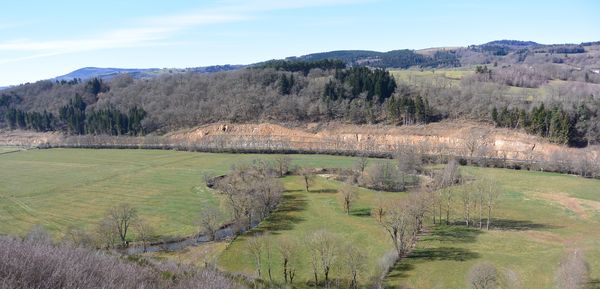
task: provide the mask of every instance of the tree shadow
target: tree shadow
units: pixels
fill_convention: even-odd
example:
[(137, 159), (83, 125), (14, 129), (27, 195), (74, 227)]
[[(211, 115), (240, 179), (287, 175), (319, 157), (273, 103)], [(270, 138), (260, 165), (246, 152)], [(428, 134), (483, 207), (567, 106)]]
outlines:
[(472, 243), (476, 241), (478, 236), (483, 233), (481, 230), (474, 228), (469, 228), (462, 226), (436, 226), (431, 233), (431, 235), (426, 237), (425, 238), (442, 242), (457, 243), (457, 242), (466, 243)]
[(592, 279), (587, 283), (585, 288), (588, 289), (600, 289), (600, 279)]
[(371, 216), (371, 212), (370, 208), (361, 208), (353, 210), (350, 211), (350, 215), (354, 216), (363, 217), (369, 217)]
[(337, 193), (338, 191), (334, 189), (326, 188), (322, 189), (312, 190), (309, 190), (310, 193)]
[(480, 258), (480, 254), (464, 248), (454, 247), (437, 247), (439, 248), (416, 249), (408, 256), (404, 258), (399, 262), (394, 265), (386, 277), (386, 279), (393, 278), (401, 278), (408, 277), (408, 272), (413, 270), (415, 268), (415, 264), (433, 261), (466, 261), (478, 258)]
[(391, 278), (401, 278), (408, 277), (408, 272), (413, 270), (415, 267), (413, 264), (405, 262), (405, 260), (398, 262), (393, 266), (388, 274), (387, 273), (386, 279)]
[(305, 220), (304, 218), (296, 215), (295, 212), (299, 212), (305, 210), (307, 205), (307, 200), (300, 194), (285, 194), (278, 208), (266, 218), (263, 222), (255, 231), (263, 232), (266, 231), (277, 234), (278, 231), (290, 230), (293, 229), (296, 224)]
[(466, 261), (478, 258), (480, 257), (480, 254), (472, 251), (468, 249), (456, 247), (437, 247), (439, 248), (416, 249), (405, 259), (415, 262), (438, 261)]
[(561, 228), (558, 226), (546, 224), (536, 223), (526, 220), (497, 219), (491, 219), (491, 229), (500, 230), (524, 231), (529, 230), (552, 229)]

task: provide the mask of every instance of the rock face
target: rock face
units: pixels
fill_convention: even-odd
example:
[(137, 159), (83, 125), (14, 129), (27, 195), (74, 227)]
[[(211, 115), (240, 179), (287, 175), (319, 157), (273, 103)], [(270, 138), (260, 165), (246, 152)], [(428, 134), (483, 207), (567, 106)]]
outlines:
[(288, 146), (298, 149), (310, 149), (317, 148), (377, 151), (392, 151), (401, 146), (410, 145), (417, 148), (423, 153), (471, 156), (482, 156), (525, 160), (535, 157), (550, 158), (557, 153), (577, 153), (581, 150), (549, 143), (545, 139), (506, 129), (501, 129), (488, 125), (470, 122), (442, 122), (425, 125), (409, 126), (361, 125), (349, 125), (336, 123), (324, 124), (310, 124), (292, 127), (275, 124), (239, 124), (223, 123), (204, 125), (193, 129), (171, 133), (166, 136), (176, 142), (195, 143), (216, 137), (243, 141), (254, 142), (259, 139), (284, 143)]
[(58, 133), (38, 133), (26, 131), (0, 131), (0, 145), (36, 146), (45, 144), (58, 145), (68, 143), (87, 144), (93, 146), (93, 144), (126, 144), (134, 147), (138, 144), (150, 144), (178, 146), (204, 146), (210, 148), (234, 148), (283, 150), (288, 149), (310, 151), (349, 151), (392, 152), (403, 146), (410, 146), (425, 154), (476, 157), (490, 157), (526, 161), (535, 159), (540, 160), (558, 160), (585, 156), (597, 158), (597, 152), (590, 149), (576, 149), (549, 143), (544, 139), (513, 130), (497, 128), (485, 124), (470, 122), (441, 122), (426, 125), (404, 126), (372, 125), (352, 125), (337, 123), (315, 123), (292, 126), (265, 123), (257, 124), (245, 124), (217, 123), (204, 125), (191, 129), (172, 132), (162, 136), (131, 137), (73, 136), (68, 137)]

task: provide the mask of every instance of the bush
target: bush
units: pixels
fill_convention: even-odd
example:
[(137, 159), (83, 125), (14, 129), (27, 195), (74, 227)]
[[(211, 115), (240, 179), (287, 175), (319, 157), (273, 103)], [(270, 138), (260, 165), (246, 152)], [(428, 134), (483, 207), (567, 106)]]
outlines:
[[(153, 289), (164, 288), (171, 289), (188, 288), (207, 289), (240, 288), (240, 284), (236, 284), (219, 272), (212, 270), (197, 271), (193, 269), (159, 263), (151, 266), (141, 266), (123, 261), (115, 257), (84, 249), (65, 246), (55, 246), (47, 242), (31, 241), (7, 237), (0, 237), (0, 288), (5, 289), (11, 288), (32, 289), (49, 289), (58, 288), (67, 289), (90, 288), (117, 289)], [(164, 280), (165, 273), (160, 272), (168, 272), (176, 277), (169, 280)]]

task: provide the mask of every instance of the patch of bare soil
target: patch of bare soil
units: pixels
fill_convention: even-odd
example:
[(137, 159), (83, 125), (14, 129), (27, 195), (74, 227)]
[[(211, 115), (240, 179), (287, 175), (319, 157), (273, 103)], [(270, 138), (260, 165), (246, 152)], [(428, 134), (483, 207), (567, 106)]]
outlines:
[(560, 205), (568, 209), (573, 212), (582, 219), (589, 219), (589, 210), (600, 210), (600, 202), (590, 200), (586, 200), (572, 197), (564, 193), (535, 193), (534, 196), (540, 199), (547, 200)]

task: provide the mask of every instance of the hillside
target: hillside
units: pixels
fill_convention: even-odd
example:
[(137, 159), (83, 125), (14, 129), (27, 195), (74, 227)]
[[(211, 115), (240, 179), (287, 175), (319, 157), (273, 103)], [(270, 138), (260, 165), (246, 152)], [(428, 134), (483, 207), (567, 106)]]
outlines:
[[(266, 123), (295, 124), (299, 127), (315, 123), (344, 123), (357, 126), (408, 129), (438, 122), (447, 124), (467, 120), (473, 123), (488, 124), (543, 138), (548, 142), (575, 147), (584, 147), (600, 143), (600, 76), (595, 69), (600, 66), (600, 45), (593, 43), (577, 45), (548, 45), (508, 40), (504, 40), (463, 48), (439, 48), (426, 51), (397, 50), (384, 53), (365, 51), (342, 51), (304, 56), (293, 60), (271, 61), (241, 69), (237, 66), (223, 66), (208, 68), (192, 68), (179, 71), (159, 70), (128, 70), (87, 68), (74, 73), (70, 81), (44, 81), (7, 88), (0, 93), (0, 127), (43, 132), (59, 132), (69, 135), (113, 135), (117, 136), (164, 135), (175, 131), (219, 123), (249, 124)], [(76, 76), (95, 75), (103, 75), (85, 81)], [(397, 66), (410, 69), (375, 69), (371, 66), (389, 68)], [(462, 67), (443, 67), (451, 62)], [(199, 72), (237, 69), (210, 73)]]
[(183, 69), (177, 68), (150, 68), (146, 69), (132, 68), (109, 68), (87, 67), (76, 70), (64, 75), (53, 78), (52, 80), (61, 81), (70, 81), (76, 79), (86, 80), (94, 78), (97, 78), (105, 80), (109, 80), (120, 75), (127, 75), (135, 79), (148, 78), (156, 77), (163, 74), (182, 73), (188, 72), (195, 73), (213, 73), (223, 71), (229, 71), (243, 68), (245, 66), (239, 65), (215, 65), (217, 66), (212, 66), (188, 68)]

